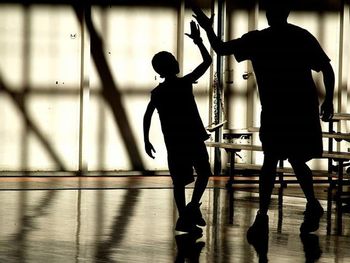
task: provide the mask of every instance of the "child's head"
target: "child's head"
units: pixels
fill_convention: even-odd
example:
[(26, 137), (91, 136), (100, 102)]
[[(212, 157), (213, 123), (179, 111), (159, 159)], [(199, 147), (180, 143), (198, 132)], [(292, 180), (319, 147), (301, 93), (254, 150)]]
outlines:
[(155, 71), (163, 78), (175, 75), (179, 73), (179, 65), (175, 57), (170, 53), (165, 51), (162, 51), (153, 56), (152, 65)]

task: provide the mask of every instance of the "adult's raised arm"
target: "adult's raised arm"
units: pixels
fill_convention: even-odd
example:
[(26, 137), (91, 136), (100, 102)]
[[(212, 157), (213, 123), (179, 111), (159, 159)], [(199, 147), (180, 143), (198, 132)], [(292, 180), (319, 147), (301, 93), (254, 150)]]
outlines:
[(214, 51), (219, 55), (232, 55), (235, 47), (235, 40), (231, 40), (226, 42), (223, 42), (215, 33), (212, 26), (213, 25), (214, 15), (212, 14), (210, 18), (204, 14), (204, 13), (199, 7), (195, 6), (192, 9), (194, 13), (193, 17), (197, 20), (198, 24), (205, 30), (209, 41)]

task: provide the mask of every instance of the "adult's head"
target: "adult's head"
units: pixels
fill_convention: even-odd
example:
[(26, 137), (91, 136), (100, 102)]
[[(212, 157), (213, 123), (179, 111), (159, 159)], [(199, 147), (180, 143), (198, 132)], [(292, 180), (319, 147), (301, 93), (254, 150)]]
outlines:
[(152, 65), (154, 69), (160, 76), (160, 77), (165, 78), (171, 76), (173, 76), (179, 73), (179, 65), (175, 57), (170, 53), (166, 51), (162, 51), (156, 54), (155, 54), (152, 60)]
[(266, 11), (266, 16), (269, 26), (273, 27), (274, 26), (279, 26), (287, 23), (287, 19), (289, 15), (291, 9), (291, 5), (289, 0), (266, 0), (264, 1), (263, 2), (263, 7)]

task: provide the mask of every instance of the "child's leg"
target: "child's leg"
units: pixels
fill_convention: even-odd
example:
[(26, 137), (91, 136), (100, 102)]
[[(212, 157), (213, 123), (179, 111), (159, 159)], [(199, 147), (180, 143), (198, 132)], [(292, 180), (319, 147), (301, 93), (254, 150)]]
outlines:
[(193, 192), (191, 202), (196, 204), (200, 202), (201, 197), (202, 197), (205, 190), (206, 189), (209, 177), (208, 173), (207, 175), (202, 175), (198, 176), (196, 182), (195, 181), (195, 186)]
[(195, 224), (188, 214), (185, 199), (185, 185), (180, 183), (181, 184), (174, 184), (174, 197), (178, 211), (179, 215), (179, 217), (177, 221), (175, 226), (175, 230), (179, 231), (196, 233), (201, 234), (202, 230), (195, 225)]
[(198, 142), (193, 144), (189, 150), (190, 154), (189, 157), (191, 161), (191, 168), (192, 164), (197, 173), (197, 177), (192, 195), (191, 202), (188, 203), (186, 207), (186, 215), (193, 224), (205, 227), (206, 223), (202, 216), (200, 209), (200, 201), (207, 186), (208, 181), (211, 174), (211, 172), (208, 153), (207, 152), (206, 147), (203, 141)]
[[(171, 145), (167, 145), (168, 155), (168, 166), (169, 170), (173, 183), (173, 192), (174, 198), (179, 215), (180, 216), (184, 215), (184, 211), (186, 206), (185, 191), (185, 187), (186, 183), (181, 176), (184, 174), (184, 171), (187, 172), (185, 163), (182, 157), (181, 152), (181, 147), (176, 147), (179, 145), (175, 145), (169, 144)], [(190, 171), (192, 171), (192, 167), (190, 167)], [(191, 165), (186, 165), (189, 166)]]
[(174, 197), (175, 201), (178, 211), (180, 217), (184, 215), (186, 205), (185, 192), (185, 186), (180, 184), (176, 184), (178, 185), (174, 185), (173, 192), (174, 190)]
[(201, 203), (200, 202), (201, 197), (202, 197), (207, 185), (209, 177), (209, 176), (209, 173), (199, 174), (195, 183), (195, 186), (192, 194), (192, 198), (190, 203), (186, 206), (186, 212), (189, 217), (193, 223), (200, 226), (204, 226), (207, 224), (206, 223), (202, 215), (200, 208)]
[(197, 173), (197, 178), (195, 184), (194, 190), (192, 196), (191, 203), (198, 204), (199, 204), (201, 198), (207, 186), (209, 178), (212, 175), (210, 166), (208, 153), (204, 142), (200, 142), (197, 146), (198, 147), (194, 152), (195, 156), (194, 157), (194, 167)]

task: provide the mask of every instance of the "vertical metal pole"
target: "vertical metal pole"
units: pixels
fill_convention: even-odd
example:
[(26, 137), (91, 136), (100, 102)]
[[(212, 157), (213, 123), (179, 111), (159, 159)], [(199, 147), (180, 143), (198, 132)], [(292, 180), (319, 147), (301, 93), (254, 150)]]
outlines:
[[(346, 105), (343, 105), (343, 97), (346, 96), (346, 90), (343, 90), (342, 84), (343, 72), (343, 59), (344, 37), (344, 7), (346, 1), (342, 0), (339, 15), (339, 38), (338, 69), (338, 112), (345, 112), (342, 110), (346, 109)], [(338, 171), (337, 186), (336, 199), (337, 219), (336, 217), (337, 225), (337, 234), (341, 235), (342, 229), (342, 201), (341, 201), (343, 178), (343, 160), (339, 160), (338, 165)], [(341, 130), (341, 121), (338, 121), (337, 127), (337, 131), (340, 132)], [(337, 144), (337, 150), (340, 151), (340, 141)]]
[[(217, 35), (219, 39), (223, 40), (224, 26), (225, 0), (218, 0), (218, 9), (217, 16), (218, 20), (217, 27)], [(217, 56), (217, 75), (218, 81), (216, 89), (217, 89), (216, 94), (223, 94), (222, 90), (223, 84), (223, 56)], [(215, 148), (214, 159), (214, 174), (218, 176), (221, 172), (221, 154), (219, 148)], [(217, 96), (216, 104), (215, 106), (217, 109), (217, 115), (215, 123), (218, 123), (222, 121), (221, 112), (221, 97)], [(221, 129), (217, 129), (215, 132), (215, 142), (221, 142), (222, 133)]]
[[(328, 179), (329, 185), (327, 195), (327, 230), (326, 228), (327, 235), (331, 235), (331, 223), (332, 212), (333, 192), (333, 182), (332, 178), (333, 168), (333, 159), (329, 158), (328, 159)], [(328, 151), (331, 152), (333, 151), (333, 139), (329, 137), (328, 142)], [(328, 124), (328, 129), (329, 133), (334, 133), (333, 126), (334, 121), (332, 119)]]
[[(329, 184), (332, 188), (332, 180), (333, 164), (333, 160), (330, 158), (328, 158), (328, 172), (329, 174), (328, 177)], [(334, 139), (330, 138), (328, 140), (328, 151), (331, 152), (333, 151), (333, 140)], [(328, 124), (329, 128), (328, 130), (330, 134), (334, 133), (333, 126), (333, 120), (330, 120)]]
[(183, 67), (184, 39), (184, 25), (185, 5), (185, 1), (183, 0), (181, 0), (179, 6), (178, 10), (177, 23), (177, 51), (176, 49), (177, 54), (177, 58), (179, 65), (180, 72), (179, 75), (182, 76), (183, 74)]
[[(213, 122), (215, 115), (213, 114), (214, 104), (215, 103), (213, 93), (214, 95), (215, 84), (214, 86), (215, 76), (215, 72), (216, 66), (215, 68), (214, 64), (213, 62), (210, 68), (210, 74), (209, 78), (212, 83), (213, 84), (209, 85), (209, 95), (210, 93), (209, 100), (209, 109), (208, 123), (210, 124)], [(215, 8), (215, 2), (211, 0), (211, 4), (210, 8), (211, 12), (214, 12)], [(214, 57), (215, 53), (213, 49), (211, 47), (210, 49), (210, 53), (211, 57)]]
[[(343, 75), (343, 62), (344, 34), (344, 9), (345, 1), (343, 0), (342, 1), (339, 14), (339, 43), (338, 50), (339, 48), (338, 59), (338, 102), (337, 111), (340, 112), (345, 112), (346, 110), (346, 103), (342, 103), (345, 102), (347, 101), (342, 98), (346, 98), (346, 90), (343, 90), (343, 84), (342, 86), (343, 80), (342, 81)], [(341, 126), (342, 122), (339, 121), (337, 125), (337, 131), (340, 132), (341, 130)], [(340, 151), (340, 143), (337, 143), (337, 150)]]
[[(247, 108), (246, 115), (247, 113), (246, 122), (247, 127), (251, 127), (254, 126), (254, 122), (255, 108), (257, 96), (257, 90), (255, 86), (255, 78), (250, 76), (247, 80)], [(257, 2), (256, 3), (253, 8), (254, 9), (249, 10), (248, 23), (248, 31), (254, 30), (258, 27), (257, 26), (259, 11), (259, 6)], [(247, 64), (247, 72), (249, 73), (253, 72), (253, 68), (251, 63), (250, 60)]]
[[(347, 26), (347, 31), (346, 29), (347, 35), (347, 53), (349, 57), (350, 55), (350, 35), (349, 31), (350, 21), (350, 3), (349, 0), (346, 4), (344, 3), (345, 6), (343, 7), (347, 9), (347, 18), (345, 23)], [(346, 75), (347, 77), (347, 90), (349, 90), (350, 88), (350, 77), (349, 79), (350, 71), (350, 67), (349, 58), (347, 61), (347, 67), (348, 67)], [(350, 97), (349, 95), (347, 98), (347, 105), (349, 105), (349, 101)], [(348, 108), (346, 108), (346, 112), (348, 112)], [(348, 91), (347, 93), (348, 95), (350, 91)], [(345, 17), (345, 13), (344, 11), (344, 15)]]
[[(246, 116), (246, 127), (254, 127), (256, 119), (256, 113), (255, 113), (257, 109), (256, 105), (259, 105), (258, 98), (258, 93), (256, 85), (255, 78), (251, 75), (247, 80), (247, 93)], [(258, 19), (260, 8), (257, 0), (255, 0), (255, 4), (251, 10), (249, 10), (248, 21), (248, 29), (249, 31), (257, 29), (258, 25)], [(252, 162), (255, 158), (256, 154), (254, 151), (250, 151), (248, 159), (249, 158)], [(247, 72), (253, 72), (253, 68), (251, 63), (249, 60), (247, 63)], [(253, 142), (253, 137), (251, 139)]]

